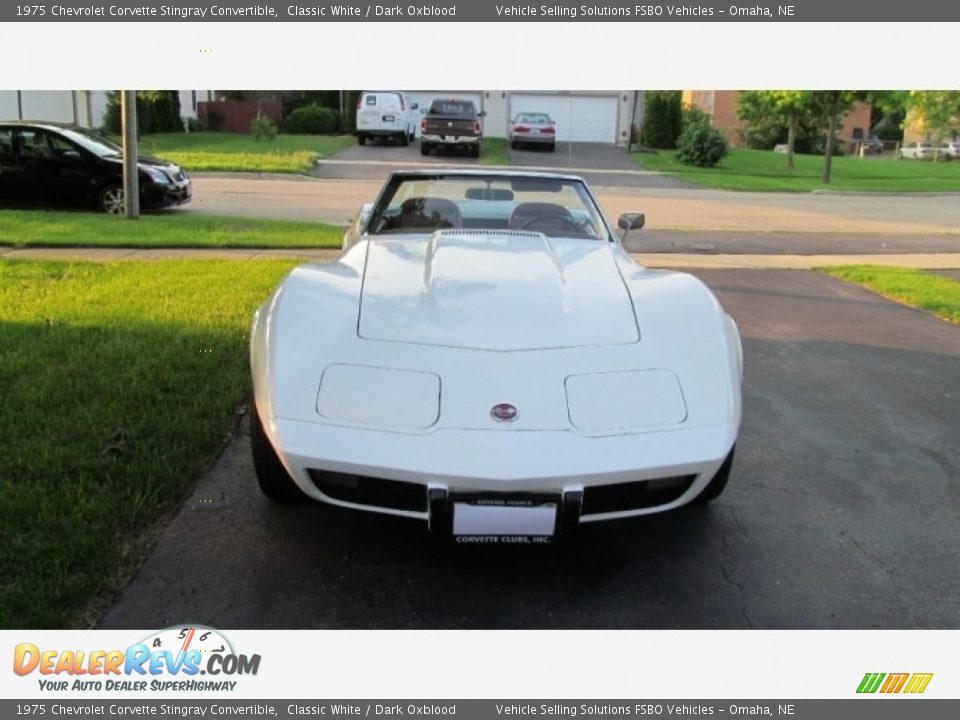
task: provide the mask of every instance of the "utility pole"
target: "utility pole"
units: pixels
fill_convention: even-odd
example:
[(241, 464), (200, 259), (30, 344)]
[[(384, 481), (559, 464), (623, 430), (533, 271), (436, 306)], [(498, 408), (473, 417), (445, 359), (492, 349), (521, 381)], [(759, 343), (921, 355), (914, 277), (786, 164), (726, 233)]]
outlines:
[(138, 165), (136, 91), (124, 90), (121, 96), (122, 138), (123, 156), (123, 179), (125, 214), (128, 219), (137, 219), (140, 213)]

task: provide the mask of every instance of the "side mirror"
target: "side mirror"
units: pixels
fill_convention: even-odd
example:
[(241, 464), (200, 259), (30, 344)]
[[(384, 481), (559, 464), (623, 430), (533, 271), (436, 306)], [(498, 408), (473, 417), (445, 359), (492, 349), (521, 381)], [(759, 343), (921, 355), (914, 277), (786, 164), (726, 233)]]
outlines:
[(419, 104), (415, 102), (411, 104), (411, 110), (416, 110), (419, 108)]
[(61, 158), (65, 161), (75, 164), (79, 163), (83, 161), (83, 159), (79, 151), (75, 150), (66, 150), (61, 154)]
[(642, 212), (632, 212), (622, 214), (618, 219), (618, 227), (626, 232), (633, 230), (639, 230), (643, 228), (645, 224), (645, 214)]
[(483, 110), (479, 112), (478, 113), (478, 117), (485, 117), (487, 114), (488, 113), (484, 110)]

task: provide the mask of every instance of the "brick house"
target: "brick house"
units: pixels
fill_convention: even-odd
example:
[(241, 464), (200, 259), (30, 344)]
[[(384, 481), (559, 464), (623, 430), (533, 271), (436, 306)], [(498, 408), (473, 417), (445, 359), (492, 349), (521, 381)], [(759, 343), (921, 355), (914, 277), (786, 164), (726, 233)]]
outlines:
[[(737, 97), (741, 91), (727, 90), (683, 90), (682, 95), (682, 102), (685, 107), (698, 107), (711, 117), (714, 126), (721, 130), (732, 147), (743, 147), (747, 145), (745, 134), (746, 124), (737, 117)], [(841, 126), (837, 136), (846, 152), (855, 151), (856, 141), (869, 137), (870, 131), (871, 107), (869, 103), (859, 102), (841, 118)]]

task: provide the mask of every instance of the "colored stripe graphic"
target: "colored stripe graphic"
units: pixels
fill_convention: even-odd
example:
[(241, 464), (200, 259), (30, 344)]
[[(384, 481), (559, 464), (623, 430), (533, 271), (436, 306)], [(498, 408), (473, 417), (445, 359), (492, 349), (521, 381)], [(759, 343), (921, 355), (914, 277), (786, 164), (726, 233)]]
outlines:
[(880, 693), (899, 693), (906, 682), (910, 674), (908, 673), (890, 673), (880, 689)]
[(931, 673), (915, 673), (912, 676), (904, 691), (906, 693), (923, 693), (932, 678), (933, 674)]
[(866, 673), (857, 689), (856, 693), (875, 693), (886, 675), (883, 673)]

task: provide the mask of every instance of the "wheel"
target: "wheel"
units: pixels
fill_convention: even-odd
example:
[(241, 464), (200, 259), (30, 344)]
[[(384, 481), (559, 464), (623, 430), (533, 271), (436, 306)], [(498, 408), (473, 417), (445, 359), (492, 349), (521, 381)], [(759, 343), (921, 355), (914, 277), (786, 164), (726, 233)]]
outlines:
[(358, 144), (362, 146), (366, 144), (367, 136), (365, 133), (358, 133)]
[(430, 155), (430, 147), (428, 143), (421, 141), (420, 147), (420, 151), (421, 155), (426, 156)]
[(479, 144), (470, 148), (469, 153), (470, 157), (475, 158), (479, 158), (481, 148)]
[(98, 197), (98, 209), (103, 212), (109, 214), (121, 214), (125, 213), (124, 192), (121, 184), (111, 184), (104, 187), (101, 191)]
[(734, 445), (715, 475), (697, 498), (691, 503), (699, 505), (705, 504), (715, 499), (721, 495), (727, 485), (731, 471), (735, 449)]
[(304, 494), (295, 483), (281, 462), (263, 428), (258, 412), (254, 406), (251, 412), (251, 444), (253, 463), (259, 486), (264, 495), (279, 502), (296, 502), (305, 498)]
[(510, 144), (510, 148), (515, 150), (518, 149), (519, 143), (511, 140)]
[(405, 147), (409, 145), (409, 138), (406, 132), (405, 132), (399, 136), (399, 141), (401, 145)]

